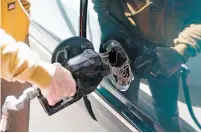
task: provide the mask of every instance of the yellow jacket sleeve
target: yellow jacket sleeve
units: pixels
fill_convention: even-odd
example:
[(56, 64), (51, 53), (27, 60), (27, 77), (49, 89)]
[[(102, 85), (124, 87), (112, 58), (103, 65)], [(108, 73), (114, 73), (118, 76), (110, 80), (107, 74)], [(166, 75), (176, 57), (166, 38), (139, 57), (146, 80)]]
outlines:
[(38, 55), (33, 51), (25, 44), (21, 42), (16, 42), (10, 35), (6, 34), (4, 30), (0, 29), (0, 38), (1, 62), (1, 78), (11, 82), (17, 81), (22, 83), (27, 82), (37, 86), (41, 89), (48, 87), (51, 81), (55, 71), (55, 67), (51, 64), (44, 62), (40, 60)]

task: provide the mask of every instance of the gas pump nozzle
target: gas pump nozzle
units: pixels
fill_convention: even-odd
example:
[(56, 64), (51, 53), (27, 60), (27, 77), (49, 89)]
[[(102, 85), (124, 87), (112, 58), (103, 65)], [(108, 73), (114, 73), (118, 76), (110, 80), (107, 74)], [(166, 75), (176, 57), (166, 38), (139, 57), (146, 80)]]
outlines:
[(6, 97), (4, 104), (2, 108), (2, 116), (0, 124), (0, 131), (4, 132), (9, 130), (9, 123), (11, 122), (10, 111), (19, 111), (23, 109), (25, 103), (37, 97), (40, 103), (46, 112), (49, 116), (54, 114), (79, 100), (84, 96), (89, 94), (94, 91), (99, 84), (102, 80), (104, 76), (107, 76), (110, 72), (110, 67), (102, 62), (102, 59), (100, 55), (94, 51), (93, 46), (87, 39), (79, 37), (74, 37), (67, 39), (60, 43), (57, 47), (53, 53), (52, 58), (52, 63), (58, 62), (72, 73), (73, 77), (76, 82), (77, 86), (77, 91), (74, 97), (67, 97), (61, 100), (53, 106), (49, 105), (46, 98), (42, 94), (39, 88), (35, 87), (31, 87), (26, 89), (23, 93), (18, 99), (14, 96), (10, 96)]
[(45, 111), (48, 115), (52, 115), (70, 105), (81, 99), (82, 97), (87, 95), (94, 91), (97, 87), (104, 77), (110, 74), (110, 67), (102, 62), (102, 59), (100, 55), (94, 51), (93, 44), (92, 46), (91, 42), (84, 38), (80, 37), (73, 37), (68, 39), (67, 39), (60, 43), (56, 48), (53, 53), (52, 58), (52, 63), (58, 62), (60, 64), (71, 72), (75, 81), (76, 81), (77, 89), (75, 96), (71, 97), (67, 97), (59, 101), (56, 105), (52, 106), (49, 105), (47, 100), (42, 94), (38, 88), (37, 92), (38, 90), (38, 98)]
[(50, 116), (65, 108), (81, 99), (83, 97), (93, 92), (97, 87), (105, 76), (116, 73), (118, 72), (120, 68), (115, 68), (103, 62), (103, 57), (104, 59), (108, 56), (107, 53), (99, 54), (95, 52), (93, 46), (90, 41), (85, 38), (79, 37), (73, 37), (68, 39), (67, 39), (60, 43), (56, 48), (53, 53), (52, 58), (52, 63), (58, 62), (72, 73), (73, 77), (76, 82), (77, 86), (77, 91), (74, 97), (66, 97), (58, 102), (54, 106), (50, 106), (46, 98), (42, 94), (39, 88), (33, 86), (25, 90), (21, 96), (17, 99), (13, 96), (8, 96), (5, 100), (2, 110), (2, 116), (0, 126), (0, 131), (8, 131), (11, 118), (10, 117), (10, 110), (19, 111), (24, 108), (24, 104), (37, 97), (40, 103), (44, 109), (46, 113)]

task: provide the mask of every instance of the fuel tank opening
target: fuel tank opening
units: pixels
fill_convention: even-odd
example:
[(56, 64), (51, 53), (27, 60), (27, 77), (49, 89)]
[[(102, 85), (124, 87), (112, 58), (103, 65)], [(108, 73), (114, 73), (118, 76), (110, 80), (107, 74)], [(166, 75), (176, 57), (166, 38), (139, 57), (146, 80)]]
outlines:
[(104, 63), (109, 65), (111, 68), (112, 74), (115, 80), (115, 84), (114, 84), (116, 88), (120, 91), (127, 91), (129, 88), (130, 84), (134, 78), (134, 77), (131, 71), (129, 59), (126, 52), (124, 51), (123, 47), (122, 47), (120, 42), (114, 39), (109, 39), (109, 40), (105, 42), (102, 46), (102, 52), (101, 56)]

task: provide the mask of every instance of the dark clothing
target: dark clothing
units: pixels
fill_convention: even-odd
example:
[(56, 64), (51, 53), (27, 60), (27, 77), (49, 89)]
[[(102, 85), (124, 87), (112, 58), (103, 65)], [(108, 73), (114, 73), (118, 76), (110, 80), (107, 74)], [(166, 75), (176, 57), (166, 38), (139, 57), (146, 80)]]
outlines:
[[(125, 29), (130, 30), (137, 38), (141, 38), (160, 45), (163, 46), (173, 47), (176, 50), (184, 57), (185, 61), (188, 61), (189, 57), (193, 57), (200, 53), (201, 51), (201, 7), (200, 9), (201, 1), (199, 0), (164, 0), (93, 0), (94, 4), (94, 10), (98, 13), (99, 21), (103, 35), (104, 35), (117, 29)], [(121, 24), (118, 22), (120, 20)]]
[(177, 73), (170, 77), (166, 79), (163, 79), (161, 80), (153, 77), (148, 79), (149, 85), (153, 98), (153, 104), (155, 108), (157, 118), (160, 124), (161, 125), (168, 131), (181, 131), (181, 128), (179, 124), (179, 117), (177, 103), (179, 90), (179, 86), (180, 74), (178, 71)]
[[(180, 124), (178, 108), (177, 104), (179, 89), (179, 87), (180, 73), (178, 72), (173, 75), (172, 76), (165, 79), (161, 79), (153, 77), (150, 77), (146, 80), (148, 80), (148, 84), (152, 95), (153, 104), (155, 111), (156, 117), (158, 122), (165, 130), (169, 131), (173, 131), (175, 132), (180, 131), (182, 130), (182, 126)], [(142, 100), (144, 98), (140, 96), (139, 96), (139, 90), (140, 78), (139, 78), (135, 76), (135, 80), (131, 83), (130, 88), (125, 92), (123, 92), (127, 99), (129, 99), (132, 103), (137, 104), (138, 100), (139, 97), (141, 97)], [(139, 105), (139, 108), (143, 108), (143, 105)], [(153, 117), (155, 116), (150, 116)]]
[[(134, 0), (93, 0), (94, 4), (94, 8), (98, 15), (98, 18), (102, 34), (102, 38), (108, 35), (117, 30), (122, 30), (129, 34), (129, 35), (135, 42), (130, 45), (135, 45), (136, 43), (144, 45), (152, 45), (164, 47), (170, 47), (174, 49), (184, 58), (186, 63), (190, 57), (194, 57), (201, 52), (201, 10), (200, 6), (201, 4), (201, 0)], [(157, 118), (162, 126), (168, 131), (180, 131), (178, 111), (177, 105), (177, 101), (179, 86), (179, 81), (180, 77), (179, 73), (176, 73), (170, 77), (166, 79), (153, 78), (153, 77), (148, 78), (150, 89), (153, 96), (154, 105), (156, 113)], [(133, 93), (133, 100), (136, 100), (134, 96), (140, 87), (136, 87), (137, 84), (139, 86), (139, 82), (135, 80), (135, 83), (131, 84), (130, 90), (127, 91), (131, 93), (131, 90), (136, 90)], [(128, 55), (130, 58), (132, 61), (132, 55)], [(131, 88), (133, 84), (135, 88)]]

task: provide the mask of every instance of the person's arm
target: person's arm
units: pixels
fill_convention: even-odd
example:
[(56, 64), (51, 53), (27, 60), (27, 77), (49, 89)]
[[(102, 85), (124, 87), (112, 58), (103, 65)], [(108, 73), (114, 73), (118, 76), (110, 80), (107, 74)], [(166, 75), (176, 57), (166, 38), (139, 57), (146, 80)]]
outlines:
[[(159, 75), (166, 76), (170, 76), (176, 72), (181, 68), (181, 65), (187, 63), (190, 58), (192, 57), (196, 57), (201, 51), (201, 7), (200, 9), (201, 1), (199, 0), (195, 0), (193, 1), (189, 1), (188, 9), (184, 8), (179, 10), (188, 10), (188, 12), (185, 11), (183, 12), (186, 17), (181, 20), (184, 23), (183, 28), (176, 39), (174, 40), (175, 46), (171, 48), (167, 48), (159, 47), (155, 49), (156, 54), (158, 59), (157, 60), (154, 64), (154, 66), (152, 70), (152, 74), (156, 76)], [(194, 8), (189, 8), (192, 7)]]
[(1, 58), (0, 63), (1, 61), (0, 67), (1, 65), (1, 78), (5, 79), (7, 81), (12, 82), (17, 81), (23, 83), (28, 82), (36, 86), (41, 89), (42, 94), (46, 97), (50, 105), (54, 105), (63, 98), (67, 96), (74, 96), (76, 92), (76, 83), (70, 71), (69, 71), (65, 68), (60, 65), (62, 64), (56, 63), (52, 64), (41, 61), (36, 53), (30, 49), (27, 45), (21, 42), (17, 42), (9, 35), (4, 32), (4, 30), (0, 29), (0, 42)]
[(16, 81), (23, 83), (28, 82), (32, 84), (37, 85), (40, 89), (47, 88), (50, 84), (56, 68), (52, 65), (48, 63), (46, 63), (40, 60), (37, 54), (31, 50), (28, 46), (21, 42), (16, 42), (10, 35), (6, 34), (4, 30), (0, 29), (0, 40), (1, 60), (1, 78), (11, 82)]
[(174, 49), (178, 52), (184, 57), (186, 63), (190, 57), (194, 57), (201, 52), (201, 24), (191, 24), (191, 25), (187, 27), (184, 31), (180, 33), (179, 37), (176, 39), (175, 40), (176, 47), (175, 45)]
[(183, 29), (183, 30), (174, 41), (175, 45), (177, 45), (173, 48), (178, 52), (184, 57), (186, 63), (188, 61), (190, 57), (194, 57), (198, 55), (201, 51), (201, 7), (200, 9), (201, 1), (199, 0), (194, 0), (196, 1), (192, 1), (190, 6), (188, 7), (192, 7), (194, 8), (189, 8), (189, 14), (187, 14), (188, 18)]
[[(12, 122), (10, 123), (10, 127), (9, 131), (12, 132), (27, 132), (29, 131), (29, 127), (30, 103), (27, 103), (24, 108), (24, 109), (18, 112), (11, 112), (12, 118)], [(5, 80), (1, 79), (1, 96), (0, 100), (1, 106), (0, 104), (1, 108), (3, 106), (3, 102), (7, 96), (12, 95), (18, 97), (22, 94), (25, 89), (31, 86), (31, 84), (27, 83), (22, 84), (18, 82), (8, 82)], [(29, 1), (25, 0), (20, 0), (23, 8), (27, 11), (28, 14), (30, 14), (30, 5)], [(28, 35), (25, 42), (27, 44), (29, 44), (28, 39)], [(20, 123), (19, 121), (20, 119)]]

